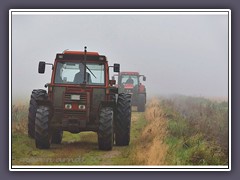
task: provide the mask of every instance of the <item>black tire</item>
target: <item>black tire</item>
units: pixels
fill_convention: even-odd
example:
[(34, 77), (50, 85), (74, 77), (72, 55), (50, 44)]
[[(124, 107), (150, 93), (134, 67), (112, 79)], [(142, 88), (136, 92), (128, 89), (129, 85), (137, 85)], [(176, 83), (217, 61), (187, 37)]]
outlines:
[(100, 150), (112, 150), (113, 142), (113, 112), (112, 108), (106, 107), (105, 107), (100, 110), (99, 124), (98, 135), (98, 145)]
[(119, 94), (117, 102), (116, 116), (114, 126), (115, 142), (117, 146), (125, 146), (129, 145), (130, 139), (131, 118), (131, 95), (129, 94)]
[(146, 98), (145, 94), (139, 94), (138, 99), (138, 103), (137, 108), (138, 112), (144, 112), (145, 110)]
[(50, 148), (51, 140), (51, 136), (49, 127), (49, 123), (50, 111), (48, 107), (44, 106), (39, 106), (36, 113), (35, 126), (35, 143), (37, 148), (42, 149), (48, 149)]
[(34, 138), (35, 134), (35, 124), (36, 112), (38, 107), (37, 102), (37, 100), (42, 100), (47, 99), (47, 92), (45, 90), (39, 89), (37, 90), (33, 90), (31, 96), (30, 102), (29, 105), (28, 122), (28, 136), (32, 138)]
[(52, 138), (51, 143), (56, 144), (61, 144), (63, 135), (63, 131), (61, 130), (54, 130), (52, 134)]

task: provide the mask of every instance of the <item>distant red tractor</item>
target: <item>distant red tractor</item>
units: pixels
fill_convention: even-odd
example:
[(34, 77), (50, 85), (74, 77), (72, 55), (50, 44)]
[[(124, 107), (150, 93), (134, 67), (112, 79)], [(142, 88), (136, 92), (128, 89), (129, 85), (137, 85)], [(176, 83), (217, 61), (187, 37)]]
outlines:
[(118, 81), (117, 86), (118, 88), (120, 93), (124, 93), (131, 94), (132, 96), (132, 106), (137, 106), (137, 110), (140, 112), (144, 112), (145, 111), (146, 97), (146, 89), (144, 85), (140, 82), (140, 78), (143, 77), (143, 81), (146, 81), (146, 77), (143, 75), (141, 75), (137, 72), (120, 72), (112, 77), (113, 81), (115, 78), (116, 77), (118, 77)]
[(41, 89), (36, 89), (32, 91), (30, 102), (28, 118), (28, 135), (35, 139), (36, 147), (40, 149), (49, 149), (51, 144), (60, 144), (63, 136), (63, 131), (68, 131), (72, 133), (77, 133), (85, 131), (93, 131), (98, 133), (98, 145), (100, 150), (111, 150), (114, 142), (118, 146), (125, 146), (129, 145), (130, 139), (131, 113), (131, 95), (118, 92), (118, 88), (114, 87), (115, 81), (109, 79), (109, 68), (112, 67), (114, 72), (120, 72), (120, 65), (116, 64), (109, 66), (106, 56), (100, 55), (96, 52), (87, 52), (86, 47), (84, 51), (67, 51), (57, 54), (54, 64), (42, 62), (44, 61), (39, 62), (38, 73), (44, 73), (46, 65), (52, 65), (52, 73), (51, 82), (46, 84), (48, 91)]

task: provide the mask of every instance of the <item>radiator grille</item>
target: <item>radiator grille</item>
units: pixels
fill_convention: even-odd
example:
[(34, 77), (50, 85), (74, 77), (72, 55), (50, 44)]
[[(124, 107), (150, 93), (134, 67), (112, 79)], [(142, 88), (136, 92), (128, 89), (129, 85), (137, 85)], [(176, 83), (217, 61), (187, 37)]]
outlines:
[(69, 118), (67, 119), (78, 119), (86, 116), (86, 111), (73, 111), (65, 110), (64, 112), (64, 116), (67, 117)]
[[(80, 104), (87, 104), (87, 94), (85, 93), (75, 94), (77, 93), (66, 93), (64, 99), (65, 102), (78, 102)], [(80, 100), (71, 100), (71, 95), (74, 95), (72, 94), (76, 95), (80, 95)]]

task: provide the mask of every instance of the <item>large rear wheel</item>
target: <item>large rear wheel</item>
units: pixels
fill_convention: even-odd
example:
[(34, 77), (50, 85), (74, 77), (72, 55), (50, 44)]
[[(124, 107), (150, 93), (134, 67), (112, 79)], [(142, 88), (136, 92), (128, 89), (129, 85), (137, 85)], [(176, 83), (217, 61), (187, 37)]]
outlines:
[(119, 94), (117, 102), (116, 116), (115, 121), (114, 128), (115, 132), (115, 142), (117, 146), (125, 146), (129, 145), (130, 140), (130, 136), (131, 118), (131, 95), (129, 94)]

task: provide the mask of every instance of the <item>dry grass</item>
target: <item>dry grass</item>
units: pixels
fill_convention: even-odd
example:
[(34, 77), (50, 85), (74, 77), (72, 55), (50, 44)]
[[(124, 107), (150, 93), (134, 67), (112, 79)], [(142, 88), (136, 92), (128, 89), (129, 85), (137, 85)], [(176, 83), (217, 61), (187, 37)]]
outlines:
[(167, 127), (167, 123), (163, 116), (163, 114), (160, 107), (159, 101), (156, 99), (152, 99), (147, 105), (147, 107), (145, 113), (145, 117), (148, 122), (147, 126), (145, 128), (142, 133), (140, 138), (139, 139), (140, 141), (138, 146), (137, 146), (135, 151), (136, 153), (135, 157), (138, 164), (151, 165), (164, 165), (165, 163), (165, 158), (167, 151), (168, 148), (164, 141), (165, 138), (167, 134), (166, 127)]
[(28, 105), (20, 103), (12, 105), (12, 132), (14, 133), (18, 133), (27, 134), (27, 123), (28, 109)]

